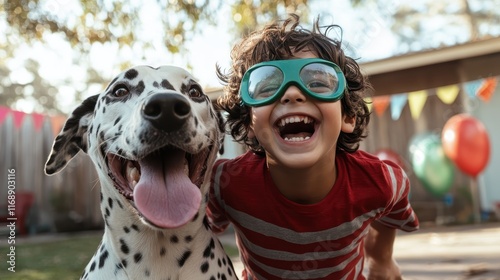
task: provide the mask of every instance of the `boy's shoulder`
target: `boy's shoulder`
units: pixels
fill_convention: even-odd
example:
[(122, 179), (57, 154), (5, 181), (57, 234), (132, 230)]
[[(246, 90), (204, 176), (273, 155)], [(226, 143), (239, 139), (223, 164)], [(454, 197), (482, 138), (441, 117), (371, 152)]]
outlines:
[(337, 154), (337, 159), (343, 162), (345, 162), (349, 164), (372, 165), (379, 165), (384, 163), (376, 156), (370, 153), (361, 150), (357, 150), (356, 152), (350, 153), (343, 151), (338, 151)]
[(338, 180), (345, 183), (349, 182), (350, 186), (369, 186), (370, 191), (374, 192), (380, 195), (379, 198), (383, 197), (382, 201), (391, 201), (396, 190), (405, 187), (408, 178), (403, 168), (402, 168), (392, 161), (380, 159), (376, 156), (367, 152), (359, 150), (353, 153), (348, 153), (344, 152), (339, 154), (336, 161), (337, 168), (339, 176)]
[(344, 156), (352, 158), (356, 160), (360, 160), (377, 161), (377, 160), (380, 161), (380, 159), (376, 156), (375, 155), (362, 150), (357, 150), (357, 151), (352, 153), (348, 153), (343, 151), (340, 151), (339, 154), (340, 156), (344, 155)]
[(230, 167), (237, 166), (240, 168), (254, 168), (258, 166), (263, 165), (265, 162), (265, 157), (263, 156), (258, 155), (251, 151), (248, 151), (232, 159), (222, 158), (217, 160), (215, 163), (214, 167), (217, 167), (223, 164), (227, 167)]
[(360, 150), (353, 153), (342, 152), (342, 151), (337, 154), (337, 162), (349, 169), (353, 170), (359, 169), (360, 172), (365, 171), (371, 171), (375, 172), (379, 171), (384, 174), (388, 167), (392, 169), (402, 170), (402, 167), (393, 162), (389, 160), (381, 160), (376, 156), (370, 153)]

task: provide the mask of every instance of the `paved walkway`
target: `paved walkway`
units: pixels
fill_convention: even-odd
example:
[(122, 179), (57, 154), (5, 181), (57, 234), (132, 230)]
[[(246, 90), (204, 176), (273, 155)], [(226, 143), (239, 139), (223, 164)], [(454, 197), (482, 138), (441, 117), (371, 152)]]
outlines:
[[(413, 233), (399, 233), (395, 244), (395, 257), (401, 267), (405, 280), (456, 280), (500, 280), (500, 223), (447, 227), (426, 228)], [(50, 241), (72, 238), (76, 235), (103, 235), (98, 232), (85, 232), (77, 234), (42, 235), (16, 238), (16, 244), (29, 243), (52, 242)], [(235, 246), (234, 234), (228, 233), (220, 236), (221, 242)], [(237, 257), (232, 261), (238, 274), (241, 275), (242, 265)], [(6, 238), (0, 239), (0, 245), (6, 245)]]
[[(414, 233), (399, 233), (395, 244), (395, 257), (403, 273), (405, 280), (453, 280), (457, 279), (478, 280), (500, 280), (500, 223), (493, 224), (446, 227), (441, 227), (422, 229)], [(221, 242), (235, 245), (232, 234), (224, 234), (221, 238)], [(240, 261), (236, 258), (233, 262), (239, 276), (243, 267)]]
[(500, 280), (500, 223), (484, 225), (451, 227), (424, 229), (419, 232), (399, 235), (395, 244), (395, 256), (407, 280), (418, 280), (437, 279), (441, 280), (454, 279)]

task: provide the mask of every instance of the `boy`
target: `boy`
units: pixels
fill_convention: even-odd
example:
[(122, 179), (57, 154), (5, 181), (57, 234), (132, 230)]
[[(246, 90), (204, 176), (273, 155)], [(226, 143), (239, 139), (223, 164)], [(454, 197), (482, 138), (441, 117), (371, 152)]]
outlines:
[(392, 257), (393, 245), (397, 229), (412, 231), (418, 229), (418, 221), (408, 201), (409, 181), (401, 168), (391, 162), (383, 162), (370, 154), (357, 150), (369, 120), (369, 111), (361, 95), (371, 87), (361, 73), (358, 64), (342, 52), (341, 43), (325, 36), (334, 26), (329, 26), (322, 34), (317, 20), (311, 32), (299, 27), (299, 16), (292, 15), (286, 21), (266, 26), (263, 30), (253, 33), (233, 48), (231, 69), (227, 75), (218, 70), (218, 76), (225, 84), (225, 95), (218, 103), (228, 114), (228, 123), (232, 136), (249, 147), (250, 151), (232, 160), (219, 160), (214, 167), (208, 212), (214, 232), (223, 231), (231, 221), (234, 226), (241, 258), (244, 265), (243, 279), (365, 279), (362, 273), (366, 256), (369, 273), (368, 279), (401, 279), (401, 272)]

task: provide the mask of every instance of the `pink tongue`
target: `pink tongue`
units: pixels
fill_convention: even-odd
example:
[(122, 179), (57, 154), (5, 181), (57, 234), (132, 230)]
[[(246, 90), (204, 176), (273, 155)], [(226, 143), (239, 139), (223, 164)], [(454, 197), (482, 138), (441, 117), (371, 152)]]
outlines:
[(145, 218), (157, 226), (164, 228), (175, 228), (183, 225), (190, 221), (199, 210), (201, 199), (201, 194), (199, 188), (193, 184), (184, 172), (184, 152), (177, 150), (171, 150), (166, 157), (161, 155), (157, 155), (149, 156), (139, 162), (141, 167), (141, 177), (134, 189), (134, 200), (137, 208)]

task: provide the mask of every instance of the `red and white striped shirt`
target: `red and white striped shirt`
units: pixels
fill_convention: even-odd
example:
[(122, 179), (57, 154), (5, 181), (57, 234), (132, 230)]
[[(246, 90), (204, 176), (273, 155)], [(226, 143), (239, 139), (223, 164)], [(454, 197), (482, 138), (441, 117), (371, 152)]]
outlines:
[(363, 243), (371, 222), (377, 220), (387, 226), (407, 231), (418, 230), (418, 220), (408, 201), (409, 181), (403, 170), (394, 163), (381, 160), (361, 150), (351, 154), (339, 150), (336, 157), (337, 179), (332, 189), (322, 201), (311, 205), (302, 205), (286, 199), (275, 186), (266, 165), (264, 157), (249, 152), (234, 159), (217, 161), (214, 167), (207, 214), (215, 232), (221, 232), (232, 222), (235, 229), (241, 259), (245, 267), (242, 279), (309, 279), (364, 279), (362, 274), (364, 258)]

